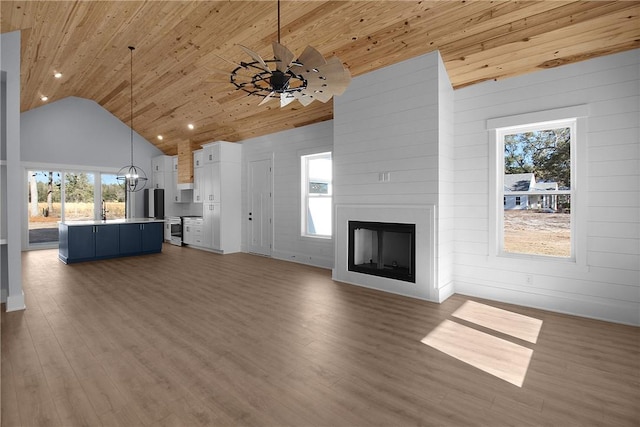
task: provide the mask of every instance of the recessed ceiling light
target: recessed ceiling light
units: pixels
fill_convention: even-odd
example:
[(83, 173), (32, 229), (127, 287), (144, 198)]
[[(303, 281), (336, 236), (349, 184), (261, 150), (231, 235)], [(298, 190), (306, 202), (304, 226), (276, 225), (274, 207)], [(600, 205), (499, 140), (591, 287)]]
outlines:
[(187, 125), (187, 127), (191, 130), (195, 129), (194, 128), (194, 125), (190, 123), (190, 124)]
[(159, 140), (163, 140), (163, 136), (162, 135), (158, 135), (157, 138)]
[(42, 97), (40, 98), (42, 102), (43, 100), (43, 102), (48, 101), (48, 97), (46, 96), (40, 96)]
[(62, 73), (58, 72), (55, 72), (54, 75), (55, 78), (60, 78), (62, 77)]

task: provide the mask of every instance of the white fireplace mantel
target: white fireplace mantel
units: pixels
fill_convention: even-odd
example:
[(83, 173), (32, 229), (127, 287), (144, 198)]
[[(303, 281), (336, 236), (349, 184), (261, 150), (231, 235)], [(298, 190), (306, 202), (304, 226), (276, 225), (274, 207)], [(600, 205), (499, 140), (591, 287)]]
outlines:
[[(336, 204), (335, 209), (335, 259), (333, 273), (333, 279), (338, 281), (412, 297), (438, 302), (439, 298), (436, 276), (435, 205), (358, 205)], [(415, 272), (416, 282), (413, 283), (355, 272), (348, 270), (348, 242), (349, 234), (348, 225), (349, 221), (361, 221), (415, 224), (416, 228), (415, 241), (416, 259)]]

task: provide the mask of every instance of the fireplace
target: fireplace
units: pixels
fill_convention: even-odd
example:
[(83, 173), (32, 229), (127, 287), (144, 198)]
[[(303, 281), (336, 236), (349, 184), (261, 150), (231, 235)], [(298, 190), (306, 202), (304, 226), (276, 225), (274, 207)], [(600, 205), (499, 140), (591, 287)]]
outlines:
[(348, 270), (355, 272), (415, 283), (416, 282), (415, 263), (415, 224), (377, 222), (349, 221), (348, 252)]

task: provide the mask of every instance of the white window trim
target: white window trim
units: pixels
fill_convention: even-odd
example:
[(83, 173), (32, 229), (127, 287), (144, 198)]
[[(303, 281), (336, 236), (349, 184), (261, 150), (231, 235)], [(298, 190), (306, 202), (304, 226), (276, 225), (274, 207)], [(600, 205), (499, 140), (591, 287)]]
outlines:
[[(587, 120), (589, 109), (587, 104), (489, 119), (486, 123), (489, 147), (489, 252), (490, 258), (508, 260), (540, 261), (544, 264), (552, 262), (582, 266), (586, 266), (586, 222), (587, 214), (586, 193), (583, 189), (586, 184)], [(498, 129), (516, 130), (522, 127), (530, 129), (532, 124), (543, 123), (547, 125), (551, 122), (561, 122), (575, 119), (575, 128), (571, 130), (575, 135), (575, 142), (572, 142), (571, 161), (572, 210), (571, 215), (571, 257), (554, 257), (541, 255), (510, 253), (502, 251), (503, 239), (503, 187), (504, 175), (503, 171), (504, 153), (501, 145), (498, 140)]]
[[(61, 173), (61, 220), (64, 220), (65, 202), (65, 183), (64, 174), (69, 172), (74, 173), (93, 173), (95, 181), (94, 184), (94, 216), (96, 220), (100, 219), (101, 187), (101, 174), (117, 174), (120, 170), (117, 168), (98, 166), (89, 166), (62, 164), (55, 164), (31, 162), (21, 162), (24, 188), (28, 187), (28, 171), (46, 171), (53, 170)], [(22, 238), (21, 245), (23, 251), (29, 250), (46, 248), (48, 245), (29, 245), (28, 230), (28, 221), (24, 220), (22, 224), (21, 234)], [(22, 218), (27, 218), (28, 214), (28, 206), (27, 208), (26, 197), (21, 204), (21, 212)], [(57, 247), (57, 245), (50, 245), (51, 248)]]
[[(315, 241), (320, 240), (332, 240), (334, 235), (311, 235), (306, 233), (306, 220), (302, 218), (306, 218), (306, 177), (303, 177), (302, 170), (302, 157), (315, 155), (325, 153), (331, 153), (332, 159), (333, 161), (333, 146), (327, 145), (329, 146), (314, 147), (316, 148), (302, 150), (298, 150), (297, 154), (299, 167), (298, 171), (298, 175), (300, 178), (300, 197), (298, 201), (299, 210), (298, 221), (299, 239), (306, 240), (311, 240)], [(332, 220), (332, 224), (334, 224), (335, 217), (334, 209), (331, 210)], [(332, 199), (334, 197), (332, 193)]]

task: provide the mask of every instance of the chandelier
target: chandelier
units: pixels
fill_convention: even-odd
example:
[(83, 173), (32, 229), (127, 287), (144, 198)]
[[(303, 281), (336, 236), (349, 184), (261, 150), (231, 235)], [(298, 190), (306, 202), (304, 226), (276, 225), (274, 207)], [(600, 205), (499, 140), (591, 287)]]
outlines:
[(133, 51), (135, 47), (129, 45), (131, 59), (130, 76), (130, 154), (131, 152), (130, 164), (121, 168), (118, 173), (116, 179), (125, 187), (125, 194), (131, 192), (136, 192), (142, 190), (145, 186), (148, 179), (144, 171), (141, 167), (134, 165), (133, 158), (133, 77)]
[(350, 73), (338, 58), (334, 56), (326, 60), (319, 51), (309, 45), (298, 58), (287, 48), (280, 43), (280, 1), (278, 0), (278, 40), (272, 43), (274, 55), (274, 60), (265, 60), (252, 50), (244, 46), (239, 45), (251, 58), (252, 62), (241, 62), (230, 74), (230, 80), (237, 90), (245, 91), (250, 95), (264, 97), (259, 106), (273, 99), (280, 98), (280, 106), (284, 107), (296, 99), (305, 107), (315, 100), (322, 102), (327, 102), (335, 95), (341, 95), (349, 84), (351, 79)]

